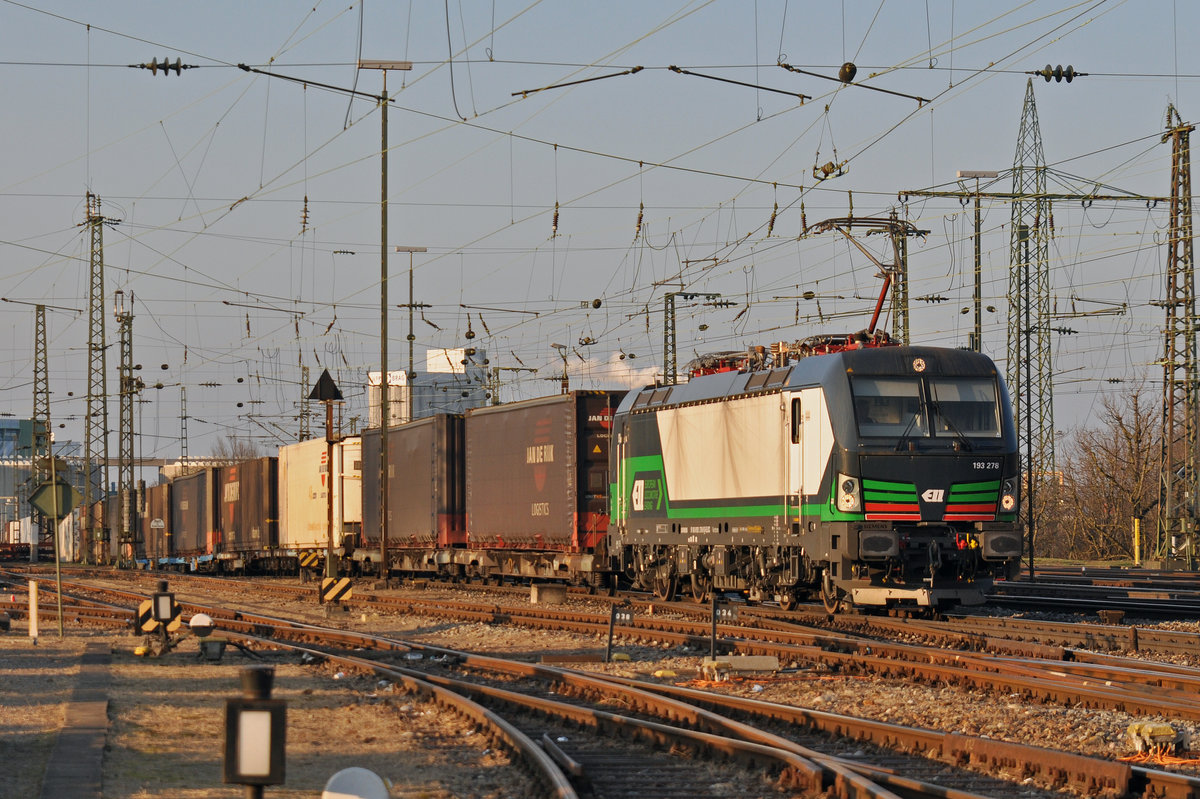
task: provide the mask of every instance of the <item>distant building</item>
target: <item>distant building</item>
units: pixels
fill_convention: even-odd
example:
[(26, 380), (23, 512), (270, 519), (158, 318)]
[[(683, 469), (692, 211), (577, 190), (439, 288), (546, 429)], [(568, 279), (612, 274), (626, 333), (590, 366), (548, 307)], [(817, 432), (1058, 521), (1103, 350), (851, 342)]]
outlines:
[[(33, 488), (34, 423), (33, 419), (0, 418), (0, 530), (2, 534), (12, 536), (13, 523), (31, 515), (31, 509), (27, 502)], [(66, 472), (60, 477), (77, 488), (83, 485), (82, 467), (79, 444), (71, 441), (54, 441), (53, 452)], [(28, 538), (26, 521), (26, 532), (22, 534)]]
[[(405, 370), (389, 370), (390, 425), (396, 425), (441, 413), (462, 413), (471, 408), (483, 407), (487, 402), (487, 360), (484, 350), (473, 348), (431, 350), (427, 353), (425, 372), (416, 372), (410, 389)], [(368, 372), (369, 428), (380, 427), (382, 416), (380, 408), (380, 372)]]

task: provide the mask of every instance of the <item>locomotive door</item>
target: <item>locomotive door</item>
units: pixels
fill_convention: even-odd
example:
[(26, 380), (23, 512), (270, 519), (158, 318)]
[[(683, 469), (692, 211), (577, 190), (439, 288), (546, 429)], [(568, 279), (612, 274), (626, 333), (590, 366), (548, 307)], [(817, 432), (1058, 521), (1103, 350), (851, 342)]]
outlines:
[(812, 387), (790, 394), (790, 437), (788, 445), (788, 493), (800, 495), (802, 505), (804, 496), (819, 493), (828, 461), (833, 449), (834, 439), (823, 389), (819, 387)]
[(803, 403), (801, 394), (784, 394), (787, 409), (786, 416), (788, 429), (787, 460), (787, 490), (790, 501), (796, 507), (800, 507), (803, 490), (802, 474), (803, 418)]
[(615, 456), (616, 472), (609, 477), (612, 482), (610, 501), (612, 506), (610, 510), (610, 523), (614, 525), (620, 533), (625, 533), (628, 510), (626, 499), (626, 442), (628, 438), (627, 427), (627, 421), (623, 419), (613, 424), (613, 434), (616, 445), (610, 455), (610, 464)]

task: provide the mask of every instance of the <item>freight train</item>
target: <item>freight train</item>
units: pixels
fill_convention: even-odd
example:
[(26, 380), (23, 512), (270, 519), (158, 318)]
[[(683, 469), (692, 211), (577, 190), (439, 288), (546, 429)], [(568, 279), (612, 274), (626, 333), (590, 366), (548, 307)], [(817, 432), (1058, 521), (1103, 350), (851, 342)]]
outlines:
[[(135, 546), (139, 563), (200, 570), (281, 572), (324, 565), (332, 513), (337, 569), (349, 574), (407, 573), (441, 578), (554, 580), (603, 587), (619, 582), (669, 598), (682, 591), (699, 601), (727, 590), (785, 605), (819, 596), (831, 613), (848, 606), (934, 609), (981, 602), (993, 579), (1016, 572), (1023, 547), (1017, 520), (1019, 460), (1010, 402), (994, 363), (983, 354), (947, 348), (893, 345), (883, 334), (814, 339), (696, 362), (688, 382), (620, 392), (583, 391), (427, 418), (387, 429), (387, 502), (382, 502), (379, 429), (335, 443), (330, 462), (323, 439), (284, 446), (278, 455), (196, 471), (146, 490)], [(382, 507), (387, 506), (387, 541), (381, 541)]]

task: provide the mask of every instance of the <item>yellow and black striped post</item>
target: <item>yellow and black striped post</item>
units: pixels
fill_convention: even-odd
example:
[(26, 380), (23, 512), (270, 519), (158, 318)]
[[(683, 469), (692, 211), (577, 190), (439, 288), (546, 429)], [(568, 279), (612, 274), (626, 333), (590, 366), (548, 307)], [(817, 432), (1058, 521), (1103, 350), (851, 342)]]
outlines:
[(352, 587), (350, 578), (346, 577), (338, 578), (327, 577), (322, 579), (320, 595), (322, 603), (338, 602), (344, 599), (349, 599), (352, 594)]

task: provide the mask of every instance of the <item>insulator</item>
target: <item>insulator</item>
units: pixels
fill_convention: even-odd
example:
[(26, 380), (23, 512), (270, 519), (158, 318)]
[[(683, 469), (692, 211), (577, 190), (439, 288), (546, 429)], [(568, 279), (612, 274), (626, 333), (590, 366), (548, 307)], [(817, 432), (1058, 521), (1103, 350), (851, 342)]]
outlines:
[(183, 69), (192, 67), (189, 65), (183, 65), (180, 58), (177, 58), (174, 64), (171, 64), (168, 58), (165, 57), (160, 64), (155, 58), (151, 62), (139, 65), (143, 68), (148, 69), (155, 75), (161, 69), (165, 77), (173, 69), (178, 76)]
[(557, 235), (559, 220), (559, 204), (556, 200), (552, 221), (552, 237)]
[(639, 211), (636, 224), (634, 240), (636, 240), (640, 235), (642, 229), (644, 214), (644, 204), (639, 202)]
[(1073, 66), (1069, 65), (1065, 68), (1061, 65), (1053, 66), (1047, 64), (1043, 69), (1033, 74), (1040, 74), (1047, 83), (1053, 78), (1057, 82), (1061, 82), (1065, 79), (1066, 83), (1071, 83), (1075, 77), (1085, 73), (1079, 73), (1074, 70)]
[(773, 211), (769, 220), (767, 234), (767, 238), (772, 235), (774, 226), (777, 218), (778, 208), (777, 200), (774, 204)]

